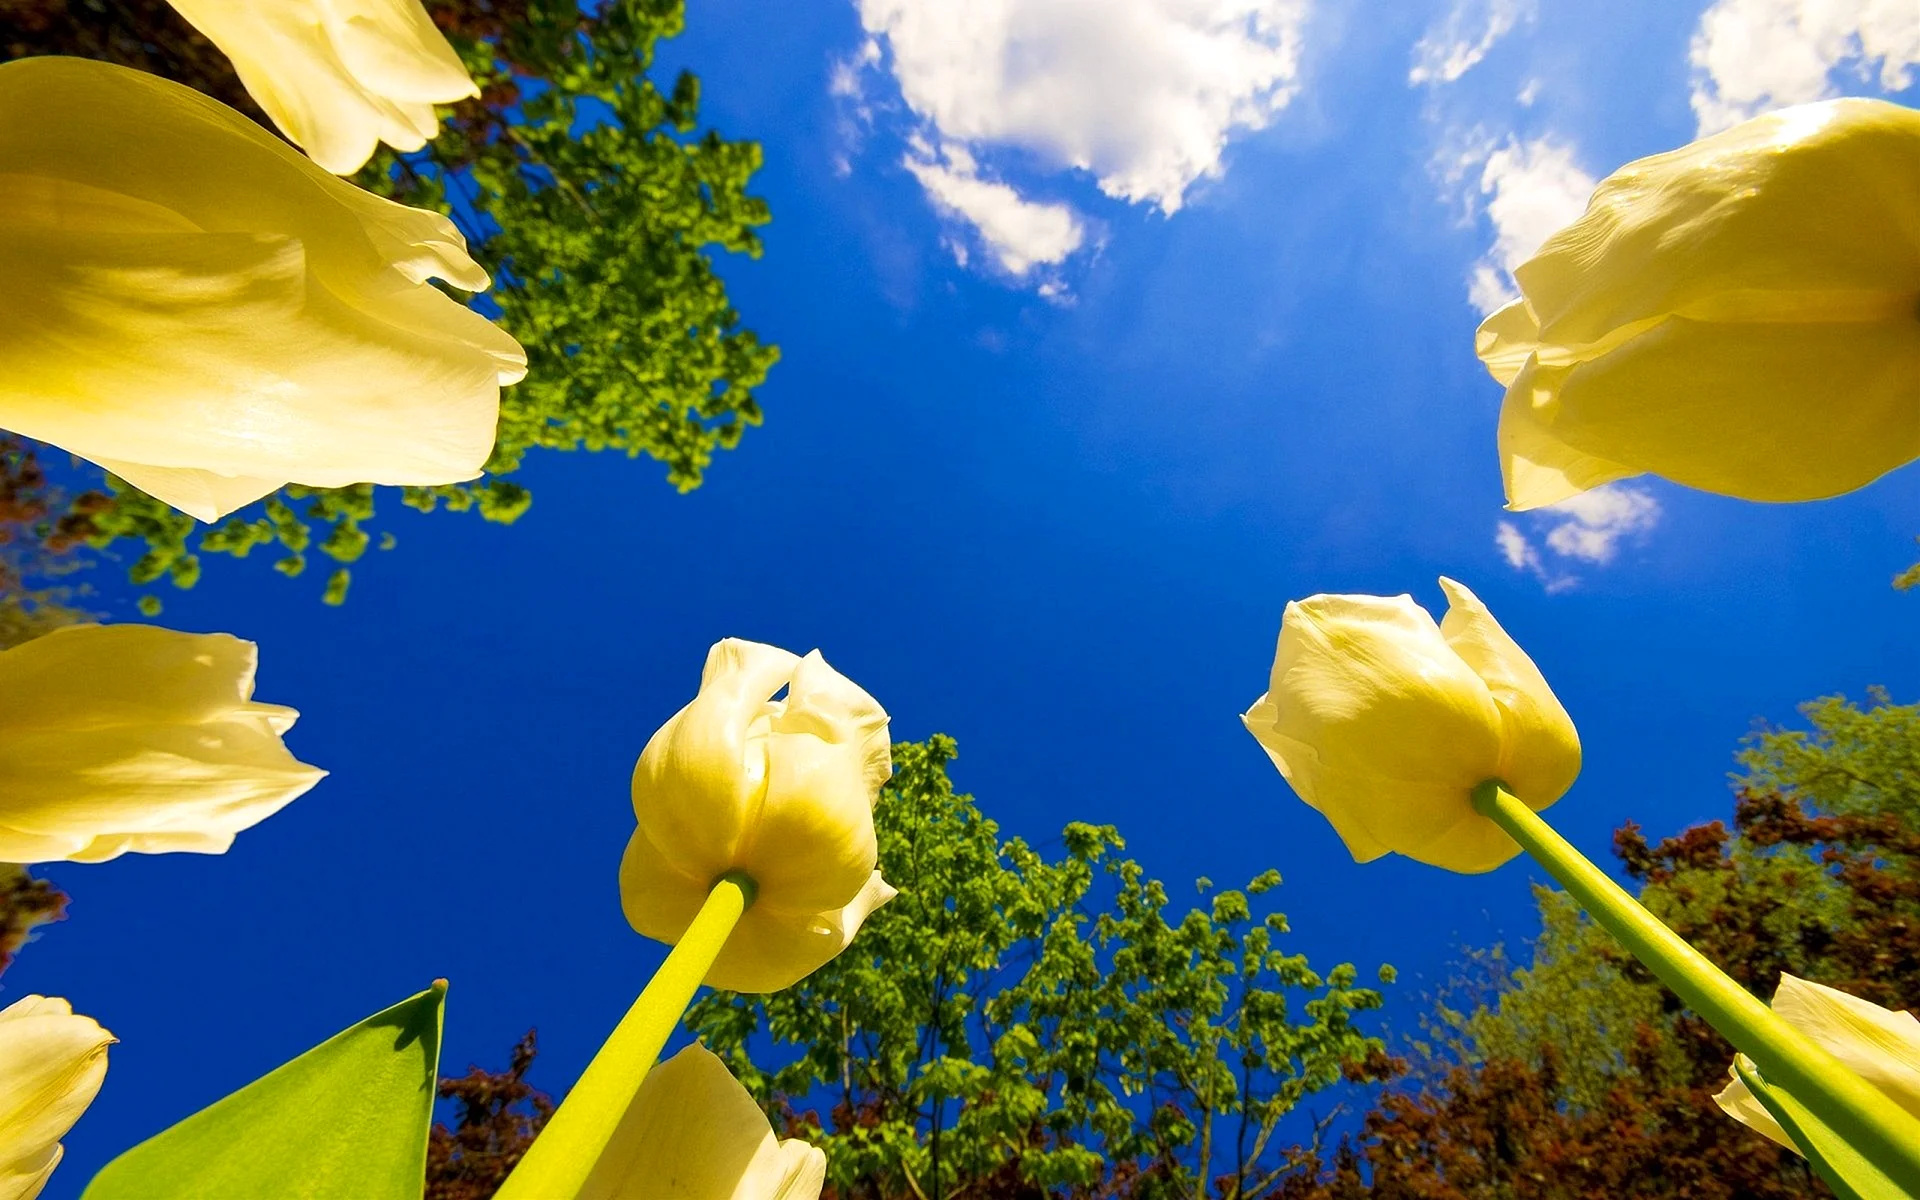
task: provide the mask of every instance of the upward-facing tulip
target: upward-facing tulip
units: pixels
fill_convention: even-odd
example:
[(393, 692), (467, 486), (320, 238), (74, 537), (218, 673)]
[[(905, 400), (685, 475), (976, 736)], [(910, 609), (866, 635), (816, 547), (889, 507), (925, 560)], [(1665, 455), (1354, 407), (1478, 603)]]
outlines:
[(1648, 472), (1703, 490), (1759, 501), (1804, 501), (1854, 490), (1920, 456), (1920, 113), (1879, 100), (1843, 99), (1776, 111), (1675, 151), (1633, 162), (1602, 182), (1582, 217), (1552, 237), (1514, 273), (1523, 298), (1491, 315), (1478, 331), (1478, 354), (1506, 389), (1498, 443), (1510, 508), (1533, 509), (1620, 478)]
[(753, 880), (755, 896), (706, 978), (712, 986), (747, 992), (777, 991), (803, 978), (843, 950), (868, 914), (896, 894), (879, 872), (872, 808), (891, 771), (887, 715), (871, 696), (829, 666), (816, 650), (803, 658), (772, 646), (728, 638), (710, 649), (697, 696), (653, 735), (636, 764), (632, 786), (637, 825), (621, 866), (622, 899), (629, 921), (644, 935), (675, 944), (704, 903), (715, 881), (734, 871)]
[[(1893, 1011), (1838, 990), (1782, 973), (1771, 1007), (1790, 1025), (1831, 1054), (1908, 1113), (1920, 1118), (1920, 1022), (1911, 1013)], [(1803, 1153), (1731, 1067), (1732, 1082), (1713, 1098), (1727, 1114), (1789, 1149)]]
[(1520, 853), (1515, 841), (1472, 807), (1472, 790), (1484, 781), (1499, 780), (1536, 812), (1549, 806), (1569, 788), (1581, 765), (1577, 733), (1537, 668), (1467, 587), (1441, 579), (1450, 607), (1440, 625), (1408, 596), (1320, 595), (1287, 604), (1268, 688), (1242, 719), (1302, 800), (1326, 816), (1358, 862), (1393, 852), (1463, 873), (1489, 871)]
[(0, 861), (22, 863), (58, 860), (98, 862), (129, 852), (224, 852), (239, 831), (256, 824), (311, 788), (326, 773), (296, 760), (280, 740), (299, 715), (292, 709), (251, 700), (258, 652), (253, 644), (224, 634), (194, 635), (143, 625), (69, 626), (0, 653)]
[(107, 1066), (107, 1048), (116, 1040), (89, 1017), (75, 1015), (66, 1000), (29, 994), (0, 1011), (0, 1200), (30, 1200), (39, 1194), (63, 1155), (60, 1139), (78, 1120), (100, 1088)]
[(524, 375), (525, 355), (510, 335), (433, 287), (431, 277), (474, 291), (489, 283), (446, 217), (394, 204), (337, 179), (243, 116), (184, 86), (105, 63), (51, 56), (0, 64), (0, 399), (0, 426), (80, 454), (196, 518), (210, 521), (289, 482), (329, 488), (357, 483), (436, 485), (476, 477), (494, 445), (500, 386)]
[(478, 88), (418, 0), (169, 0), (176, 10), (227, 54), (251, 96), (285, 134), (330, 172), (347, 176), (365, 164), (380, 141), (403, 151), (419, 150), (437, 131), (435, 105), (477, 95)]
[(824, 1182), (825, 1156), (820, 1149), (798, 1139), (779, 1139), (753, 1098), (714, 1054), (695, 1044), (652, 1068), (576, 1200), (817, 1200)]

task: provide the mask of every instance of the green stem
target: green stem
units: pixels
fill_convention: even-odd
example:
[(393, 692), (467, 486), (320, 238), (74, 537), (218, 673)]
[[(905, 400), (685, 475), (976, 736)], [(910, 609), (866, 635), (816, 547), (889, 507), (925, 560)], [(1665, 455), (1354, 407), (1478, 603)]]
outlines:
[(755, 885), (745, 874), (730, 873), (716, 882), (699, 913), (495, 1196), (497, 1200), (560, 1200), (578, 1195), (708, 971), (755, 895)]
[(1823, 1048), (1801, 1034), (1671, 930), (1495, 780), (1474, 789), (1473, 807), (1505, 830), (1575, 898), (1592, 917), (1697, 1014), (1757, 1065), (1763, 1078), (1786, 1089), (1891, 1178), (1920, 1197), (1920, 1123)]

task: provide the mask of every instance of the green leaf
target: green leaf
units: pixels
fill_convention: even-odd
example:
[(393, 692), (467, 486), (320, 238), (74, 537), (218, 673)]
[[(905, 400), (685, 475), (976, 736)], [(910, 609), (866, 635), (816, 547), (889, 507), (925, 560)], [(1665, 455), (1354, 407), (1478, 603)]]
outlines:
[(1735, 1066), (1741, 1080), (1792, 1139), (1814, 1171), (1840, 1200), (1912, 1200), (1912, 1194), (1896, 1183), (1783, 1088), (1768, 1083), (1742, 1061), (1736, 1060)]
[(90, 1182), (82, 1200), (203, 1200), (208, 1197), (272, 1197), (276, 1200), (419, 1200), (423, 1189), (426, 1149), (436, 1087), (446, 982), (438, 981), (429, 989), (372, 1016), (114, 1159)]

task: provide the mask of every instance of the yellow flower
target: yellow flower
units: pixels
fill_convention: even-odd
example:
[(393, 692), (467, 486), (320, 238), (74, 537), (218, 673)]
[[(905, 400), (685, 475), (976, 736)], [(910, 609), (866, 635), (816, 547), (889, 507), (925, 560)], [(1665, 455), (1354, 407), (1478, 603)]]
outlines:
[(1538, 508), (1613, 480), (1648, 472), (1703, 490), (1759, 501), (1804, 501), (1852, 491), (1920, 456), (1920, 113), (1881, 100), (1843, 99), (1776, 111), (1669, 153), (1633, 162), (1602, 182), (1581, 219), (1556, 234), (1514, 273), (1524, 298), (1489, 316), (1478, 332), (1477, 352), (1506, 391), (1498, 440), (1510, 508)]
[(222, 634), (194, 635), (143, 625), (79, 626), (64, 628), (0, 653), (0, 861), (26, 863), (59, 860), (98, 862), (129, 852), (225, 852), (238, 832), (266, 818), (311, 788), (326, 773), (296, 760), (280, 741), (299, 715), (293, 709), (251, 701), (258, 652), (253, 644)]
[(0, 1011), (0, 1200), (30, 1200), (39, 1194), (63, 1155), (60, 1139), (83, 1114), (101, 1085), (107, 1066), (107, 1047), (116, 1040), (90, 1018), (75, 1015), (66, 1000), (29, 994)]
[(1302, 800), (1327, 817), (1358, 862), (1393, 852), (1454, 871), (1483, 873), (1520, 852), (1511, 838), (1470, 806), (1475, 786), (1496, 778), (1537, 812), (1556, 801), (1571, 784), (1581, 766), (1577, 731), (1536, 667), (1467, 587), (1441, 579), (1450, 607), (1439, 626), (1408, 596), (1319, 595), (1287, 604), (1268, 690), (1242, 718)]
[[(1771, 1007), (1789, 1024), (1832, 1055), (1906, 1111), (1920, 1118), (1920, 1022), (1910, 1013), (1892, 1011), (1840, 991), (1783, 972)], [(1731, 1084), (1713, 1098), (1728, 1115), (1799, 1154), (1799, 1149), (1740, 1078), (1730, 1067)]]
[(433, 106), (480, 94), (463, 65), (417, 0), (169, 0), (184, 18), (228, 55), (248, 92), (286, 136), (330, 172), (348, 176), (365, 164), (381, 141), (401, 151), (416, 151), (436, 134), (438, 122)]
[(825, 1156), (821, 1150), (800, 1140), (778, 1140), (762, 1110), (714, 1054), (694, 1044), (651, 1070), (576, 1200), (817, 1200), (824, 1182)]
[(80, 454), (196, 518), (210, 521), (289, 482), (332, 488), (360, 482), (433, 485), (477, 476), (494, 443), (500, 386), (524, 375), (525, 354), (506, 332), (434, 288), (430, 276), (473, 291), (489, 284), (446, 217), (391, 203), (337, 179), (241, 115), (190, 89), (147, 74), (87, 60), (44, 56), (0, 65), (0, 368), (0, 426)]
[(887, 715), (869, 695), (812, 652), (803, 658), (769, 645), (728, 638), (710, 649), (697, 696), (653, 735), (639, 759), (631, 785), (638, 826), (620, 867), (623, 906), (635, 930), (664, 942), (676, 943), (722, 874), (742, 871), (754, 881), (757, 894), (706, 978), (711, 986), (749, 992), (778, 991), (812, 972), (843, 950), (868, 914), (896, 894), (879, 873), (871, 809), (891, 771)]

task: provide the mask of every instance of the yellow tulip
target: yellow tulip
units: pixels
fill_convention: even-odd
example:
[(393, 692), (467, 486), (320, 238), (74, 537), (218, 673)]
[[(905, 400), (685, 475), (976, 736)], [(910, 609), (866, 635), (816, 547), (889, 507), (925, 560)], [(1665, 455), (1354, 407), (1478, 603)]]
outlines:
[(636, 766), (632, 787), (637, 826), (620, 867), (623, 905), (630, 922), (642, 935), (677, 943), (721, 875), (738, 871), (753, 879), (755, 896), (706, 978), (712, 986), (748, 992), (778, 991), (812, 972), (843, 950), (870, 912), (897, 894), (876, 870), (877, 848), (871, 810), (891, 770), (887, 715), (869, 695), (812, 652), (803, 658), (769, 645), (728, 638), (711, 648), (697, 696), (651, 737)]
[(420, 149), (437, 131), (438, 121), (433, 106), (480, 94), (463, 65), (418, 0), (170, 0), (174, 8), (230, 58), (248, 92), (286, 136), (330, 172), (349, 176), (366, 163), (380, 141), (405, 152)]
[(66, 1000), (29, 994), (0, 1011), (0, 1200), (30, 1200), (39, 1194), (63, 1155), (60, 1138), (75, 1124), (100, 1088), (107, 1066), (107, 1047), (116, 1040), (89, 1017), (75, 1015)]
[(817, 1200), (824, 1182), (825, 1156), (821, 1150), (803, 1141), (777, 1138), (765, 1114), (715, 1055), (696, 1044), (651, 1069), (576, 1200)]
[(1514, 272), (1523, 298), (1490, 315), (1477, 334), (1477, 352), (1506, 391), (1498, 444), (1510, 508), (1535, 509), (1614, 480), (1648, 472), (1706, 491), (1760, 501), (1806, 501), (1848, 492), (1920, 457), (1920, 113), (1877, 100), (1843, 99), (1776, 111), (1669, 153), (1633, 162), (1602, 182), (1583, 215)]
[(0, 64), (0, 378), (0, 426), (81, 454), (194, 517), (210, 521), (291, 481), (325, 488), (365, 482), (427, 485), (473, 478), (492, 450), (501, 386), (525, 374), (525, 354), (507, 333), (433, 287), (432, 276), (472, 291), (489, 284), (446, 217), (391, 203), (335, 178), (249, 120), (187, 87), (106, 63), (48, 56)]
[[(1841, 991), (1783, 973), (1771, 1008), (1790, 1025), (1829, 1053), (1908, 1113), (1920, 1118), (1920, 1022), (1911, 1013), (1891, 1011)], [(1731, 1067), (1732, 1082), (1713, 1098), (1728, 1115), (1799, 1154), (1797, 1146)]]
[(311, 788), (326, 773), (295, 760), (280, 740), (299, 715), (291, 708), (251, 701), (258, 652), (253, 644), (222, 634), (197, 635), (140, 625), (67, 627), (0, 653), (0, 861), (26, 863), (59, 860), (98, 862), (129, 852), (225, 852), (238, 832), (263, 820)]
[(1302, 800), (1326, 816), (1357, 861), (1368, 862), (1391, 851), (1460, 873), (1489, 871), (1520, 853), (1515, 841), (1472, 807), (1471, 792), (1483, 781), (1498, 779), (1533, 810), (1540, 811), (1562, 796), (1580, 770), (1577, 731), (1536, 667), (1467, 587), (1441, 579), (1450, 607), (1440, 625), (1408, 596), (1320, 595), (1287, 604), (1268, 690), (1242, 719)]

